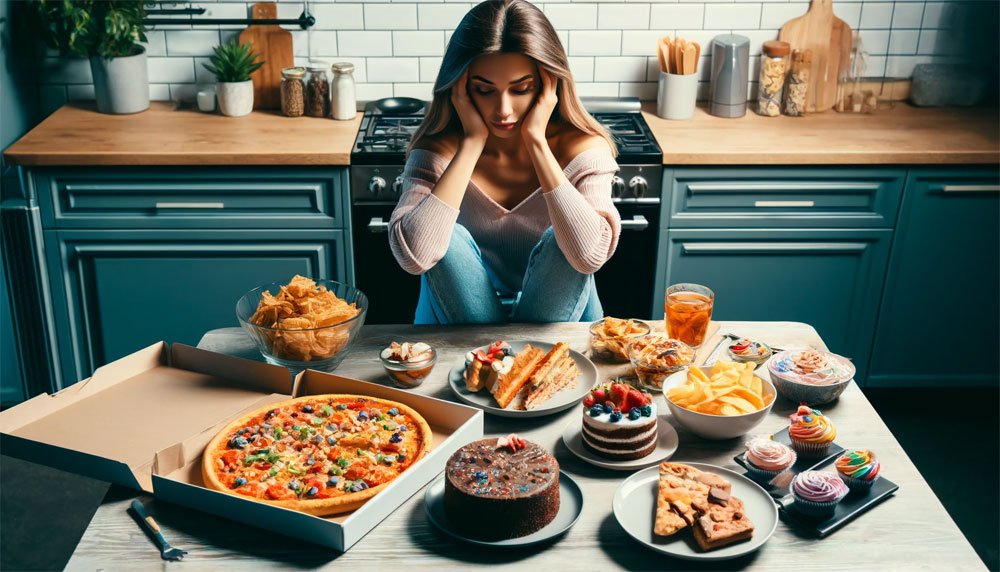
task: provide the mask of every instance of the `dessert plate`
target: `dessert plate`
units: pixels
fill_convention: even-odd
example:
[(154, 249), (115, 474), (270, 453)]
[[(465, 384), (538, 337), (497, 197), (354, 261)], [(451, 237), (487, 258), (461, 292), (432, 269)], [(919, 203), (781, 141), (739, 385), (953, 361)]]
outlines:
[(613, 495), (613, 513), (624, 530), (637, 541), (655, 551), (681, 559), (710, 561), (731, 559), (756, 551), (772, 536), (778, 521), (777, 506), (768, 494), (757, 484), (736, 472), (713, 465), (692, 462), (686, 464), (703, 471), (723, 477), (731, 483), (731, 494), (744, 502), (745, 512), (754, 524), (755, 530), (750, 540), (729, 545), (706, 552), (701, 551), (689, 530), (682, 530), (669, 537), (656, 536), (653, 530), (658, 492), (659, 466), (649, 467), (634, 474), (620, 484)]
[(614, 470), (635, 470), (654, 465), (667, 460), (676, 452), (679, 442), (677, 431), (661, 415), (657, 421), (657, 446), (650, 454), (638, 459), (616, 461), (599, 456), (588, 449), (584, 446), (582, 436), (582, 418), (577, 417), (566, 426), (562, 433), (562, 439), (567, 448), (579, 458), (593, 465)]
[(446, 476), (442, 474), (427, 487), (424, 497), (425, 512), (429, 520), (444, 533), (462, 541), (485, 546), (527, 546), (548, 541), (566, 532), (577, 520), (582, 512), (583, 504), (583, 494), (576, 482), (563, 471), (560, 471), (559, 485), (560, 489), (560, 508), (553, 521), (541, 529), (527, 536), (509, 539), (493, 541), (480, 540), (467, 536), (466, 532), (452, 523), (445, 512), (444, 505), (445, 480)]
[[(449, 371), (448, 381), (451, 388), (461, 402), (480, 409), (489, 414), (506, 417), (535, 417), (549, 415), (579, 404), (597, 382), (597, 369), (590, 360), (577, 351), (570, 349), (569, 354), (575, 361), (581, 373), (574, 384), (556, 393), (535, 410), (515, 410), (512, 403), (507, 409), (501, 408), (491, 394), (485, 389), (479, 392), (472, 392), (467, 390), (463, 376), (465, 369), (464, 355), (459, 365)], [(515, 353), (523, 351), (527, 343), (548, 353), (555, 344), (536, 341), (508, 341)], [(489, 346), (483, 346), (471, 350), (485, 349)]]

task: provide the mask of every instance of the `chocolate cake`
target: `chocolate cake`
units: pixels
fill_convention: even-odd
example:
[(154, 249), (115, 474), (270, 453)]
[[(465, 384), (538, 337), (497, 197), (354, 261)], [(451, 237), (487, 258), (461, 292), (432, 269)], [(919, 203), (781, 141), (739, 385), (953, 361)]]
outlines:
[(512, 435), (507, 437), (486, 439), (467, 444), (454, 453), (446, 464), (444, 507), (449, 519), (468, 536), (483, 540), (498, 540), (524, 536), (540, 530), (554, 519), (559, 509), (559, 465), (555, 458), (540, 446)]

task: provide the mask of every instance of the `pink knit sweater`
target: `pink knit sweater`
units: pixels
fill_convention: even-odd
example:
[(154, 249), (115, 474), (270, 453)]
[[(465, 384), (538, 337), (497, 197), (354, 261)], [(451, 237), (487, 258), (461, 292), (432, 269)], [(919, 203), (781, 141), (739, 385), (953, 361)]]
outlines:
[(609, 149), (603, 145), (584, 150), (563, 168), (568, 181), (548, 193), (538, 189), (511, 210), (502, 207), (470, 180), (460, 208), (456, 210), (430, 193), (450, 161), (440, 154), (427, 150), (412, 150), (405, 167), (403, 193), (390, 219), (390, 243), (393, 254), (403, 269), (412, 274), (422, 274), (434, 266), (447, 251), (455, 221), (466, 227), (478, 245), (485, 261), (505, 286), (512, 291), (520, 290), (530, 254), (547, 228), (552, 225), (557, 243), (574, 269), (585, 274), (591, 274), (600, 268), (614, 253), (620, 232), (620, 217), (611, 199), (611, 180), (618, 167)]

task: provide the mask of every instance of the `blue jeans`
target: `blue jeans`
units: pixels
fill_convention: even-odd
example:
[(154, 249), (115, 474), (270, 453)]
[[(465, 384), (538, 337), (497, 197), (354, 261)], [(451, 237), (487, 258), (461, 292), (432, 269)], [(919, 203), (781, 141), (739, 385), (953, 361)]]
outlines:
[[(547, 229), (530, 254), (520, 293), (506, 291), (482, 257), (480, 249), (467, 229), (456, 222), (446, 255), (433, 267), (421, 276), (421, 289), (414, 324), (463, 324), (476, 323), (594, 321), (603, 318), (603, 311), (598, 295), (593, 275), (581, 274), (572, 267), (558, 246), (552, 228)], [(501, 296), (516, 296), (512, 312), (508, 311), (501, 302)]]

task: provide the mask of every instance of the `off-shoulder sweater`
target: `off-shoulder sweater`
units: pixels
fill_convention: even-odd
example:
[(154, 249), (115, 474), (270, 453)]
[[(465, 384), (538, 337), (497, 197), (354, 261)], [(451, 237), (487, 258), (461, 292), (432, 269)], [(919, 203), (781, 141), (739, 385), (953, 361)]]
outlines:
[(510, 210), (500, 205), (470, 180), (459, 210), (450, 206), (431, 193), (451, 160), (433, 151), (416, 149), (411, 152), (404, 168), (402, 194), (390, 220), (389, 236), (392, 252), (403, 269), (412, 274), (422, 274), (434, 266), (447, 252), (455, 222), (462, 224), (474, 238), (486, 263), (506, 288), (512, 292), (520, 290), (530, 254), (548, 227), (553, 227), (557, 244), (573, 268), (584, 274), (594, 273), (614, 254), (620, 231), (620, 217), (611, 199), (611, 180), (618, 167), (609, 148), (599, 146), (583, 150), (564, 167), (567, 181), (549, 192), (538, 189)]

